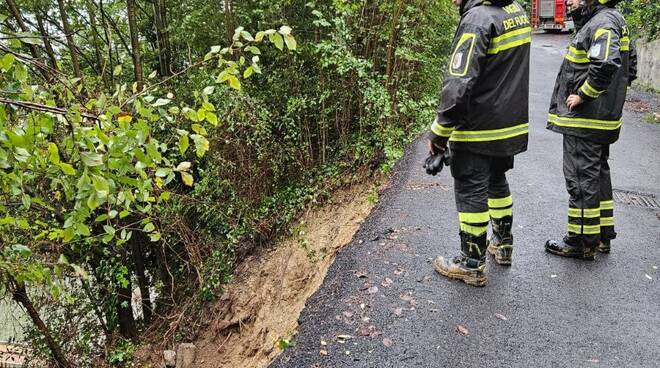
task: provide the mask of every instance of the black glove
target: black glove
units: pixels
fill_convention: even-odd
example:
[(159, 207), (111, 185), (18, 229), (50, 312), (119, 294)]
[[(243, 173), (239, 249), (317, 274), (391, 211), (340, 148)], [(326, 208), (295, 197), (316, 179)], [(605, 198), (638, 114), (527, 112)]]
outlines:
[(447, 147), (443, 152), (432, 153), (427, 157), (423, 166), (426, 170), (427, 174), (435, 176), (443, 170), (444, 166), (450, 165), (450, 161), (451, 157), (450, 155), (450, 151)]

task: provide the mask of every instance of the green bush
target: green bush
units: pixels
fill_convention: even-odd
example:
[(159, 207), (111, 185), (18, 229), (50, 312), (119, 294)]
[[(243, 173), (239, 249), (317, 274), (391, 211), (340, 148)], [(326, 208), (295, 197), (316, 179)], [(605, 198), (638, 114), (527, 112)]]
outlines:
[[(307, 0), (234, 2), (229, 15), (217, 2), (190, 0), (176, 2), (159, 0), (168, 10), (172, 76), (163, 72), (159, 36), (153, 32), (156, 20), (151, 5), (138, 12), (137, 22), (146, 90), (140, 93), (134, 79), (125, 23), (111, 24), (99, 13), (95, 33), (88, 30), (90, 12), (69, 12), (71, 23), (84, 31), (73, 36), (83, 57), (82, 78), (75, 78), (71, 51), (63, 47), (55, 48), (58, 72), (42, 71), (28, 55), (37, 44), (36, 58), (48, 59), (39, 37), (15, 32), (20, 26), (12, 17), (3, 19), (2, 32), (14, 38), (0, 49), (0, 83), (8, 101), (0, 110), (0, 293), (17, 301), (26, 294), (47, 327), (27, 330), (28, 340), (39, 355), (56, 357), (58, 347), (69, 360), (92, 367), (100, 360), (120, 365), (130, 358), (142, 331), (159, 331), (159, 338), (169, 343), (194, 338), (203, 304), (216, 298), (244, 255), (282, 235), (306, 205), (323, 201), (336, 188), (359, 179), (356, 168), (368, 167), (387, 172), (402, 155), (404, 147), (431, 122), (457, 15), (449, 1), (404, 0)], [(16, 1), (27, 18), (59, 11), (46, 2)], [(111, 19), (122, 19), (125, 0), (103, 1)], [(94, 53), (111, 53), (110, 65), (94, 64)], [(179, 324), (172, 325), (168, 316), (186, 310)], [(147, 307), (135, 322), (131, 308)], [(136, 290), (151, 297), (134, 301)]]

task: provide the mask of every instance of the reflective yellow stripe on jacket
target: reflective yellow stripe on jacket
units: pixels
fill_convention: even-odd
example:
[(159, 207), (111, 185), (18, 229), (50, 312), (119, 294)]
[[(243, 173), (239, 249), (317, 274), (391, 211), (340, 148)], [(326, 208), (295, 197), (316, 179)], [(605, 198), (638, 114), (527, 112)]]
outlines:
[(431, 131), (436, 135), (442, 137), (446, 137), (444, 138), (450, 137), (454, 129), (454, 127), (446, 127), (442, 125), (437, 122), (434, 122), (431, 127)]
[(450, 141), (461, 142), (478, 142), (502, 140), (522, 135), (528, 133), (528, 123), (525, 123), (514, 126), (500, 129), (490, 130), (465, 131), (455, 130), (451, 133)]
[(572, 62), (577, 63), (589, 63), (589, 59), (587, 55), (588, 55), (586, 50), (584, 50), (576, 49), (575, 47), (571, 46), (568, 51), (565, 58)]
[(531, 43), (531, 26), (507, 32), (499, 36), (495, 37), (491, 39), (491, 43), (489, 48), (487, 51), (488, 54), (496, 54), (503, 51), (526, 44)]
[(581, 86), (580, 90), (586, 95), (590, 97), (595, 99), (599, 97), (604, 91), (605, 90), (599, 90), (591, 86), (588, 82), (589, 81), (585, 81), (583, 85)]
[(592, 119), (581, 118), (567, 117), (560, 117), (554, 114), (549, 114), (548, 122), (555, 125), (563, 127), (568, 127), (605, 130), (614, 130), (618, 129), (621, 125), (621, 120), (612, 121)]

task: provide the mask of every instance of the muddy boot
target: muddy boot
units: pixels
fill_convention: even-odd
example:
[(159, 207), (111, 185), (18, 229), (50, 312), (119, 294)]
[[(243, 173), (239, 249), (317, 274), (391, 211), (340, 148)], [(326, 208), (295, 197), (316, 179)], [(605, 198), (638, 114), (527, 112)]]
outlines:
[(552, 254), (572, 258), (587, 260), (594, 260), (595, 258), (596, 246), (588, 246), (578, 237), (573, 237), (565, 236), (562, 241), (548, 240), (545, 245), (545, 250)]
[(486, 234), (479, 236), (475, 236), (461, 232), (461, 255), (450, 259), (440, 256), (434, 260), (434, 267), (438, 273), (448, 278), (461, 280), (467, 284), (475, 286), (486, 286), (487, 279), (484, 273), (485, 269)]
[(597, 248), (597, 250), (601, 253), (610, 253), (611, 247), (611, 241), (609, 240), (602, 240), (599, 244)]
[(512, 216), (506, 216), (501, 219), (492, 219), (491, 223), (492, 225), (492, 234), (488, 241), (488, 253), (494, 257), (496, 262), (500, 265), (512, 265), (513, 238), (511, 230), (512, 228)]

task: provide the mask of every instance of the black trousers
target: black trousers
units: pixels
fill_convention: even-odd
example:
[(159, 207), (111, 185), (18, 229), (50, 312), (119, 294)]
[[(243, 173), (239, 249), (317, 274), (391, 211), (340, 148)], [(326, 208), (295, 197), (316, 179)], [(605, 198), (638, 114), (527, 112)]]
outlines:
[(459, 214), (460, 232), (475, 237), (482, 237), (487, 231), (489, 219), (501, 219), (508, 216), (512, 216), (512, 199), (505, 173), (513, 167), (514, 157), (496, 157), (477, 154), (466, 151), (452, 151), (451, 172), (454, 179), (455, 197), (457, 207)]
[(609, 153), (609, 145), (594, 142), (574, 136), (564, 135), (563, 144), (563, 169), (566, 182), (566, 187), (570, 197), (568, 213), (568, 231), (569, 239), (580, 242), (586, 246), (595, 246), (602, 240), (610, 240), (615, 238), (613, 211), (614, 209), (610, 171), (608, 163)]

